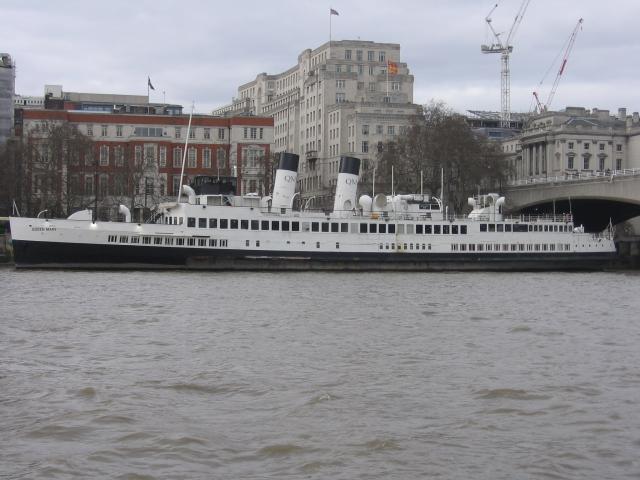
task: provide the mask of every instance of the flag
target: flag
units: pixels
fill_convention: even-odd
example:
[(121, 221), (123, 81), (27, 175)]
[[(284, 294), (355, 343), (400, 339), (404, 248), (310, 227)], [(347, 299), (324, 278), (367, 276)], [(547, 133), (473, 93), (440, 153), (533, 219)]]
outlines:
[(151, 82), (150, 77), (148, 77), (148, 86), (151, 90), (155, 90), (155, 89)]
[(394, 75), (398, 74), (398, 64), (394, 62), (388, 61), (388, 73), (392, 75)]
[(331, 8), (330, 9), (330, 15), (334, 15), (339, 16), (339, 13), (335, 10)]

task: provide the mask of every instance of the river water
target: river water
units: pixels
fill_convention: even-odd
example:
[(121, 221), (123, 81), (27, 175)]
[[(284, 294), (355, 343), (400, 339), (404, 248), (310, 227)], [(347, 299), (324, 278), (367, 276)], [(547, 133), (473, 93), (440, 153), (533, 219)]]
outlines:
[(605, 479), (640, 478), (640, 278), (637, 273), (497, 273), (403, 274), (17, 271), (0, 269), (0, 478), (239, 479), (412, 479), (417, 478), (476, 479)]

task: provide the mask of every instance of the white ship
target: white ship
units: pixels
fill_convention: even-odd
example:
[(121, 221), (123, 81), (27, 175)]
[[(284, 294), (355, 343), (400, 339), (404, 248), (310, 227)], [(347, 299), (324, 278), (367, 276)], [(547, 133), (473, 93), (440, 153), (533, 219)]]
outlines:
[(328, 212), (293, 209), (299, 156), (281, 153), (272, 196), (237, 195), (207, 192), (206, 184), (193, 187), (183, 185), (181, 201), (160, 204), (153, 223), (132, 223), (128, 209), (120, 206), (124, 222), (94, 221), (90, 210), (78, 212), (65, 219), (11, 217), (10, 221), (16, 268), (164, 268), (231, 270), (391, 270), (414, 271), (471, 270), (580, 270), (605, 268), (615, 255), (612, 230), (593, 235), (574, 225), (570, 215), (503, 217), (504, 198), (492, 193), (468, 200), (473, 209), (467, 217), (448, 216), (439, 198), (422, 195), (364, 195), (357, 199), (360, 159), (341, 156), (333, 211)]

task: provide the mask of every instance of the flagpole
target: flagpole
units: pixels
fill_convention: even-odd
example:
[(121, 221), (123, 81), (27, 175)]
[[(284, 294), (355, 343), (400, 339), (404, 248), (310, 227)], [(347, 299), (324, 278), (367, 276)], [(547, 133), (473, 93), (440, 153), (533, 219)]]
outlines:
[(331, 29), (332, 23), (332, 18), (331, 8), (330, 11), (330, 16), (329, 14), (330, 20), (330, 30), (329, 43), (331, 43), (332, 35), (332, 27)]

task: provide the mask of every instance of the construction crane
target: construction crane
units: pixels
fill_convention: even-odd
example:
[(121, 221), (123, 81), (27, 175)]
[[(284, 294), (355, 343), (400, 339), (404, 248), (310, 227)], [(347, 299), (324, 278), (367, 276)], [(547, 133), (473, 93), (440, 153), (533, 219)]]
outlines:
[[(583, 20), (581, 17), (574, 28), (564, 49), (564, 54), (559, 69), (548, 97), (546, 103), (542, 104), (536, 91), (532, 92), (537, 105), (537, 111), (540, 113), (548, 110), (556, 92), (558, 85), (563, 74), (570, 54), (574, 45), (578, 33), (582, 26)], [(544, 81), (544, 77), (540, 84)]]
[(510, 127), (510, 79), (509, 56), (513, 49), (511, 43), (526, 11), (529, 4), (530, 0), (523, 0), (505, 41), (503, 42), (500, 36), (501, 34), (497, 33), (493, 27), (491, 16), (498, 6), (497, 2), (485, 19), (485, 20), (494, 37), (494, 42), (490, 45), (481, 45), (481, 52), (486, 54), (493, 53), (500, 53), (502, 66), (501, 73), (501, 125), (504, 127)]

